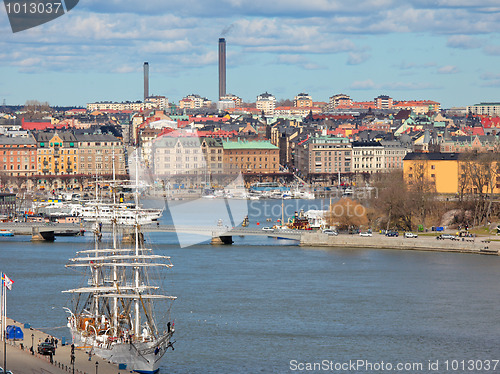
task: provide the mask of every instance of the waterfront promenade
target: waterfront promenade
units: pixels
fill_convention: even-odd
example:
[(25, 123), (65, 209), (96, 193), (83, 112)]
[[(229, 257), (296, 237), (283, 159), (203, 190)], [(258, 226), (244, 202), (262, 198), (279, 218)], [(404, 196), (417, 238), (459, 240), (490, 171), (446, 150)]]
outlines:
[(301, 246), (310, 247), (318, 246), (319, 247), (356, 248), (393, 249), (447, 252), (455, 252), (477, 254), (487, 254), (498, 255), (500, 252), (500, 242), (496, 241), (491, 241), (488, 237), (462, 238), (455, 240), (446, 239), (442, 240), (437, 240), (435, 236), (420, 236), (417, 238), (406, 238), (402, 235), (398, 237), (388, 237), (375, 233), (370, 237), (362, 237), (358, 235), (353, 235), (343, 234), (336, 236), (331, 236), (318, 232), (302, 233), (300, 244)]
[[(70, 361), (71, 349), (71, 342), (63, 346), (59, 343), (51, 365), (49, 356), (40, 355), (36, 352), (38, 344), (51, 336), (41, 331), (30, 328), (24, 328), (24, 324), (8, 318), (7, 321), (8, 325), (14, 325), (20, 327), (24, 333), (24, 340), (7, 341), (7, 363), (6, 368), (16, 374), (52, 374), (73, 373), (73, 366)], [(75, 351), (75, 358), (74, 373), (79, 374), (116, 374), (128, 373), (128, 370), (119, 370), (117, 365), (112, 364), (98, 356), (92, 355), (90, 362), (88, 350), (78, 347)], [(0, 341), (0, 366), (3, 367), (4, 350), (4, 344)], [(30, 351), (33, 342), (34, 354), (33, 356)]]

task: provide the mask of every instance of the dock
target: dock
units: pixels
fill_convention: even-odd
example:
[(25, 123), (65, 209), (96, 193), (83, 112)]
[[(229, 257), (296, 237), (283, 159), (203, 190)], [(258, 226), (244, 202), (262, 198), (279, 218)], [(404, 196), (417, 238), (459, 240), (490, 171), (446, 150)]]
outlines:
[[(7, 349), (7, 363), (6, 368), (16, 374), (54, 374), (73, 373), (73, 366), (71, 363), (71, 342), (67, 342), (66, 346), (62, 346), (60, 340), (57, 346), (56, 353), (53, 357), (53, 363), (50, 362), (50, 357), (46, 355), (41, 355), (37, 353), (37, 347), (40, 342), (44, 341), (47, 337), (52, 338), (50, 335), (30, 327), (25, 327), (25, 324), (13, 320), (8, 317), (7, 324), (18, 326), (23, 330), (24, 336), (24, 340), (8, 340), (6, 345)], [(76, 347), (75, 352), (74, 374), (120, 374), (129, 373), (129, 370), (119, 370), (117, 365), (111, 363), (93, 354), (89, 355), (89, 349)], [(3, 367), (4, 349), (4, 344), (0, 340), (0, 367)], [(32, 343), (34, 354), (31, 353)]]

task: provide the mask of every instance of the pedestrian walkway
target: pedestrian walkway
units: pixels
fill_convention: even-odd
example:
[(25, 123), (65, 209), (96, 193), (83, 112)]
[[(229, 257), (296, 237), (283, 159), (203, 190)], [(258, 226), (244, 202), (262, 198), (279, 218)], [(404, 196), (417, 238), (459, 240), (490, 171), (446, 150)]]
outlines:
[[(24, 340), (7, 341), (7, 360), (6, 369), (11, 371), (15, 374), (52, 374), (73, 373), (73, 366), (71, 363), (71, 342), (65, 346), (61, 346), (60, 341), (57, 347), (56, 352), (52, 359), (53, 363), (50, 363), (50, 356), (38, 355), (37, 350), (38, 344), (48, 338), (52, 338), (52, 336), (31, 328), (24, 328), (24, 324), (12, 320), (8, 318), (6, 324), (20, 327), (24, 333)], [(75, 354), (74, 374), (121, 374), (128, 373), (128, 370), (119, 370), (117, 366), (95, 355), (90, 355), (89, 361), (89, 349), (76, 347)], [(0, 342), (0, 367), (3, 367), (4, 347), (3, 342)], [(31, 349), (32, 345), (34, 353), (32, 356)]]

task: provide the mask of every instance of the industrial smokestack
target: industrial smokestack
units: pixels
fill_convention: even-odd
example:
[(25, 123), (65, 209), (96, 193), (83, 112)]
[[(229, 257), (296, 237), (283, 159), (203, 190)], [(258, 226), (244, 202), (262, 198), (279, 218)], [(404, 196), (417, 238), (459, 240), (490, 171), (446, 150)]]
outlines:
[(226, 96), (226, 45), (225, 38), (219, 38), (219, 101), (221, 99), (220, 98)]
[(148, 62), (144, 62), (144, 101), (146, 101), (146, 98), (149, 97), (149, 66)]

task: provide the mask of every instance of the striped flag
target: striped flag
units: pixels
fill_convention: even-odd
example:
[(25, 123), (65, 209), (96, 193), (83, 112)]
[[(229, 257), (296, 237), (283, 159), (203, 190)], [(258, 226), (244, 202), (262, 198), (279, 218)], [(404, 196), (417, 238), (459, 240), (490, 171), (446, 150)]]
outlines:
[(14, 282), (14, 281), (9, 278), (5, 273), (2, 273), (2, 278), (1, 278), (6, 288), (9, 288), (7, 289), (12, 290), (12, 286)]

